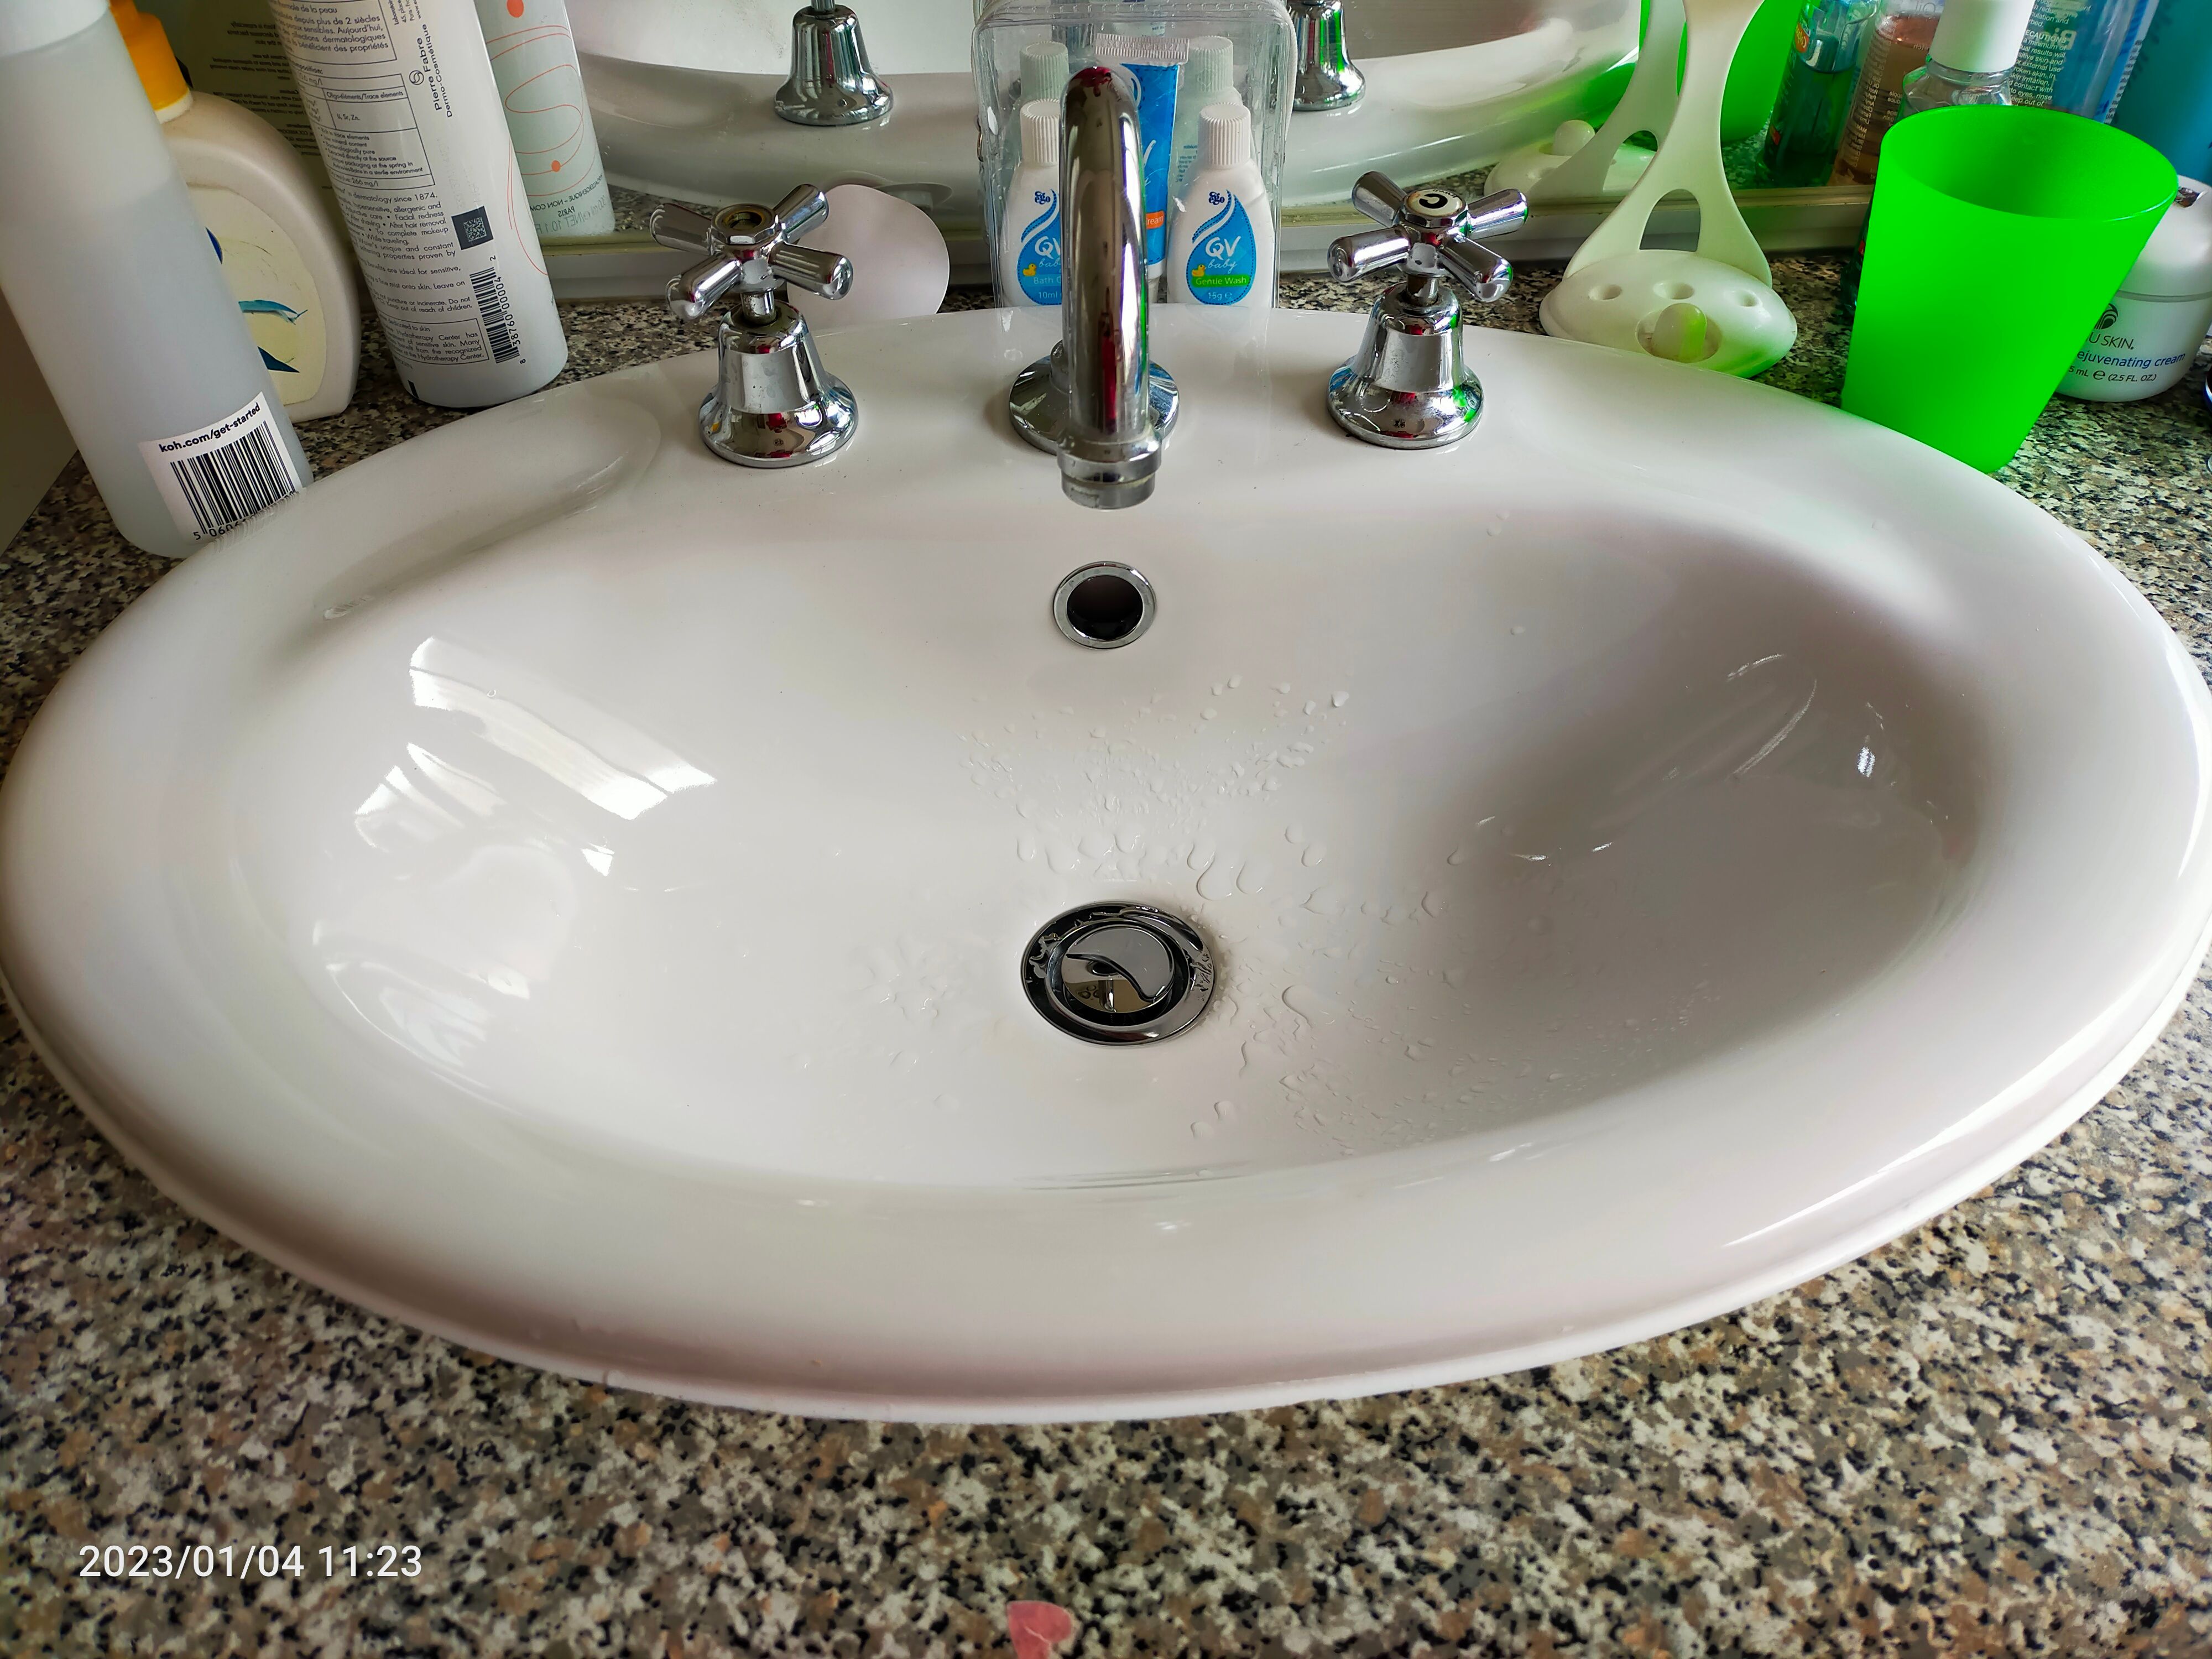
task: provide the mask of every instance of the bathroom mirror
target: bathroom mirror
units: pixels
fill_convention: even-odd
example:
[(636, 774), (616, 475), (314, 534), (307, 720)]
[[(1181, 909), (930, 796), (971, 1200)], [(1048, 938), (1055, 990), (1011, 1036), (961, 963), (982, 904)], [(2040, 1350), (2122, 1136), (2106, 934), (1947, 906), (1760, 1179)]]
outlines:
[[(853, 4), (875, 70), (894, 94), (889, 115), (861, 126), (809, 129), (777, 118), (774, 96), (791, 70), (793, 0), (568, 0), (603, 153), (612, 180), (643, 193), (771, 199), (794, 179), (869, 183), (916, 200), (955, 234), (980, 224), (969, 47), (975, 0), (859, 0)], [(1596, 80), (1629, 58), (1636, 45), (1638, 0), (1351, 0), (1345, 18), (1348, 45), (1367, 84), (1352, 107), (1296, 116), (1282, 199), (1285, 208), (1344, 204), (1354, 179), (1373, 167), (1405, 177), (1432, 178), (1470, 170), (1583, 112)]]
[[(678, 260), (645, 235), (646, 214), (663, 197), (703, 205), (776, 199), (795, 182), (870, 184), (912, 200), (935, 217), (953, 252), (956, 280), (980, 280), (985, 273), (970, 39), (978, 0), (847, 0), (891, 107), (881, 118), (848, 126), (802, 126), (777, 116), (775, 97), (792, 71), (794, 0), (565, 0), (587, 105), (614, 197), (612, 234), (548, 240), (557, 293), (576, 298), (653, 294)], [(1361, 223), (1347, 204), (1352, 179), (1373, 167), (1409, 184), (1478, 173), (1515, 148), (1547, 140), (1563, 120), (1603, 113), (1627, 80), (1639, 33), (1643, 0), (1344, 0), (1344, 36), (1365, 89), (1350, 107), (1295, 114), (1281, 198), (1283, 268), (1319, 270), (1328, 240)], [(266, 115), (313, 156), (313, 141), (268, 20), (267, 0), (143, 0), (167, 24), (194, 78)], [(1867, 193), (1825, 190), (1741, 192), (1754, 229), (1769, 246), (1840, 245), (1856, 240)], [(1514, 243), (1516, 258), (1565, 258), (1603, 215), (1604, 203), (1546, 205)], [(1656, 238), (1694, 236), (1694, 210), (1663, 210), (1653, 225)]]

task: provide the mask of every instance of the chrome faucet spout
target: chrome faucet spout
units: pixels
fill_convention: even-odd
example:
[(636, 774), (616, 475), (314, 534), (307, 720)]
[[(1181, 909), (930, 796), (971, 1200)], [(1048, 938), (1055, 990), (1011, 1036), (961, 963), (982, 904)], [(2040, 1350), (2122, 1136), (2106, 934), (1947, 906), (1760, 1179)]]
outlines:
[(1062, 262), (1061, 343), (1018, 377), (1009, 402), (1015, 427), (1028, 441), (1059, 454), (1064, 493), (1079, 505), (1109, 509), (1136, 506), (1150, 497), (1177, 402), (1172, 378), (1150, 361), (1148, 292), (1140, 143), (1135, 100), (1126, 78), (1106, 68), (1089, 68), (1071, 76), (1064, 94), (1060, 185)]
[(1063, 337), (1069, 380), (1068, 429), (1060, 451), (1063, 488), (1079, 503), (1106, 507), (1135, 505), (1150, 495), (1162, 448), (1148, 409), (1149, 348), (1141, 152), (1135, 103), (1123, 82), (1105, 68), (1090, 68), (1073, 76), (1065, 91), (1062, 160)]

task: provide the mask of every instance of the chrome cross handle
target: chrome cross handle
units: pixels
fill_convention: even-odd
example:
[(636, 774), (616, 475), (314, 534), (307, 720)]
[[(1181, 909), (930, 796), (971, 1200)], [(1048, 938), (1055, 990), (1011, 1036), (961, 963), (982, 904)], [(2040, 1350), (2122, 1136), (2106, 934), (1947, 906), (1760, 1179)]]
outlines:
[(1485, 302), (1496, 301), (1507, 291), (1513, 276), (1510, 263), (1476, 239), (1510, 233), (1527, 221), (1529, 204), (1519, 190), (1499, 191), (1469, 205), (1451, 191), (1431, 185), (1406, 191), (1378, 171), (1361, 176), (1352, 193), (1352, 206), (1385, 228), (1340, 237), (1329, 247), (1329, 271), (1340, 282), (1404, 264), (1411, 277), (1447, 276), (1472, 296)]
[(1458, 442), (1473, 432), (1483, 408), (1483, 391), (1462, 346), (1460, 289), (1487, 303), (1503, 297), (1513, 276), (1510, 264), (1474, 238), (1517, 228), (1528, 216), (1527, 198), (1516, 190), (1498, 191), (1469, 206), (1451, 191), (1431, 185), (1404, 191), (1381, 173), (1368, 173), (1353, 187), (1352, 204), (1384, 228), (1339, 238), (1329, 246), (1330, 273), (1340, 281), (1403, 264), (1407, 276), (1376, 299), (1358, 351), (1329, 380), (1326, 405), (1340, 428), (1364, 441), (1395, 449), (1431, 449)]
[(647, 224), (652, 236), (664, 246), (707, 256), (669, 283), (667, 308), (683, 321), (700, 321), (734, 289), (737, 307), (750, 322), (765, 322), (775, 308), (780, 283), (790, 283), (833, 300), (848, 293), (854, 276), (851, 262), (841, 254), (796, 246), (795, 237), (829, 211), (823, 190), (809, 185), (797, 187), (772, 210), (745, 203), (724, 208), (711, 218), (677, 204), (665, 203), (655, 208)]
[(801, 185), (771, 210), (751, 204), (729, 205), (709, 218), (680, 204), (662, 203), (651, 215), (649, 231), (661, 245), (705, 257), (669, 283), (665, 302), (671, 313), (685, 321), (700, 321), (726, 300), (730, 307), (717, 331), (718, 381), (700, 408), (700, 431), (708, 449), (722, 459), (751, 467), (788, 467), (827, 459), (851, 439), (857, 426), (857, 404), (849, 387), (825, 369), (808, 324), (787, 301), (786, 283), (836, 300), (848, 293), (854, 276), (851, 262), (841, 254), (796, 246), (794, 237), (828, 212), (826, 196), (817, 185)]

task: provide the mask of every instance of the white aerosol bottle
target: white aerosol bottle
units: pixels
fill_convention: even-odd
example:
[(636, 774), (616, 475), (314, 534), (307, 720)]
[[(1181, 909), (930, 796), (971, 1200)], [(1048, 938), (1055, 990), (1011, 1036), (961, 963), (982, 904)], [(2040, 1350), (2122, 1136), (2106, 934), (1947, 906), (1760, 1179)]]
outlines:
[(537, 229), (544, 238), (611, 234), (615, 229), (615, 215), (581, 76), (578, 52), (564, 0), (476, 0), (476, 5)]
[(0, 8), (0, 273), (4, 295), (119, 532), (137, 547), (175, 558), (306, 484), (310, 469), (191, 202), (106, 0), (7, 0)]
[(506, 117), (472, 0), (270, 0), (270, 9), (393, 358), (410, 393), (433, 405), (474, 409), (507, 401), (547, 385), (566, 363), (567, 349)]

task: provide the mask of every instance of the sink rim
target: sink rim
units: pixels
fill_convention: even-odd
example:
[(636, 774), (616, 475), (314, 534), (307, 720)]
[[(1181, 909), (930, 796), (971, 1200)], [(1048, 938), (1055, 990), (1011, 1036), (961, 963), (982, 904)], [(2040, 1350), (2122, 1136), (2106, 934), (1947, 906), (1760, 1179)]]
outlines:
[[(1318, 1372), (1281, 1368), (1204, 1386), (1190, 1376), (1151, 1390), (1125, 1383), (1085, 1389), (1079, 1373), (1097, 1374), (1110, 1337), (1073, 1329), (1057, 1384), (1035, 1370), (1018, 1385), (1010, 1363), (1004, 1391), (925, 1382), (901, 1389), (896, 1354), (857, 1364), (849, 1352), (839, 1358), (847, 1386), (810, 1386), (798, 1352), (819, 1333), (787, 1317), (781, 1345), (792, 1351), (768, 1375), (738, 1383), (681, 1363), (676, 1348), (607, 1353), (605, 1344), (542, 1340), (500, 1322), (499, 1310), (428, 1306), (301, 1248), (210, 1190), (204, 1174), (136, 1130), (144, 1109), (102, 1103), (128, 1091), (96, 1066), (97, 1030), (72, 1021), (45, 961), (25, 962), (24, 916), (39, 905), (10, 875), (24, 860), (9, 858), (0, 873), (0, 981), (42, 1057), (100, 1130), (185, 1207), (283, 1267), (362, 1304), (473, 1346), (546, 1367), (725, 1403), (838, 1415), (1035, 1420), (1156, 1415), (1413, 1387), (1523, 1368), (1656, 1334), (1739, 1305), (1852, 1259), (1972, 1192), (2070, 1122), (2105, 1092), (2160, 1029), (2191, 984), (2212, 921), (2212, 888), (2204, 848), (2192, 842), (2177, 878), (2167, 936), (2144, 946), (2128, 993), (2077, 1024), (2074, 1050), (2016, 1101), (1984, 1103), (1984, 1120), (1961, 1129), (1975, 1114), (1945, 1123), (1941, 1170), (1923, 1159), (1914, 1181), (1891, 1180), (1870, 1208), (1868, 1193), (1834, 1194), (1833, 1227), (1797, 1230), (1723, 1281), (1691, 1286), (1670, 1302), (1646, 1298), (1631, 1316), (1556, 1318), (1560, 1328), (1545, 1336), (1527, 1319), (1513, 1341), (1416, 1357), (1390, 1352), (1367, 1366)], [(1479, 331), (1469, 346), (1486, 378), (1495, 376), (1492, 419), (1503, 429), (1542, 426), (1538, 409), (1516, 423), (1509, 392), (1517, 381), (1553, 375), (1607, 398), (1637, 397), (1663, 386), (1674, 402), (1727, 410), (1741, 397), (1760, 423), (1833, 442), (1842, 432), (1871, 465), (1913, 484), (1937, 479), (1946, 497), (1984, 503), (2002, 528), (2031, 526), (2041, 545), (2022, 557), (2069, 560), (2082, 602), (2112, 611), (2092, 620), (2163, 649), (2165, 662), (2120, 665), (2117, 696), (2148, 699), (2161, 670), (2188, 667), (2179, 690), (2199, 742), (2192, 801), (2200, 818), (2206, 801), (2203, 734), (2212, 724), (2212, 699), (2163, 623), (2086, 544), (1997, 485), (1894, 436), (1784, 393), (1562, 343)], [(1401, 1196), (1444, 1181), (1433, 1148), (1420, 1161), (1389, 1154), (1356, 1160), (1348, 1170), (1280, 1171), (1212, 1184), (1048, 1195), (1049, 1204), (1120, 1217), (1122, 1223), (1070, 1261), (1109, 1272), (1134, 1230), (1168, 1221), (1203, 1231), (1224, 1226), (1224, 1202), (1240, 1203), (1258, 1187), (1305, 1204), (1418, 1206), (1430, 1200)], [(172, 611), (214, 602), (192, 596), (252, 581), (279, 530), (318, 501), (313, 491), (301, 502), (179, 568), (85, 655), (91, 672), (73, 669), (33, 727), (0, 797), (0, 850), (15, 848), (24, 831), (28, 778), (69, 762), (72, 748), (61, 734), (90, 715), (82, 705), (125, 668), (105, 667)], [(679, 433), (708, 370), (702, 356), (576, 385), (385, 453), (404, 459), (368, 474), (383, 456), (345, 473), (374, 483), (394, 471), (491, 441), (494, 429), (590, 399), (639, 400), (665, 410)], [(869, 374), (886, 374), (902, 349), (930, 362), (966, 348), (945, 371), (972, 381), (996, 380), (999, 356), (1018, 357), (1028, 349), (1002, 314), (985, 313), (844, 334), (837, 367), (866, 395)], [(1347, 352), (1359, 320), (1339, 315), (1279, 313), (1268, 323), (1275, 355), (1303, 363)], [(1202, 368), (1211, 319), (1180, 318), (1165, 307), (1154, 315), (1180, 376)], [(882, 1194), (842, 1194), (830, 1218), (865, 1233), (884, 1225)], [(948, 1343), (966, 1342), (951, 1328), (987, 1328), (1004, 1313), (975, 1307), (970, 1300), (947, 1320)], [(1400, 1266), (1426, 1259), (1401, 1246)], [(1717, 1068), (1698, 1067), (1695, 1075), (1711, 1087)], [(1396, 468), (1403, 459), (1379, 456), (1370, 465)], [(64, 1007), (58, 1021), (46, 1018), (46, 1005)], [(1037, 473), (1040, 489), (1050, 487), (1048, 467)], [(1461, 453), (1479, 453), (1480, 434)], [(1176, 1326), (1195, 1341), (1205, 1332)], [(317, 554), (289, 556), (313, 566)]]

